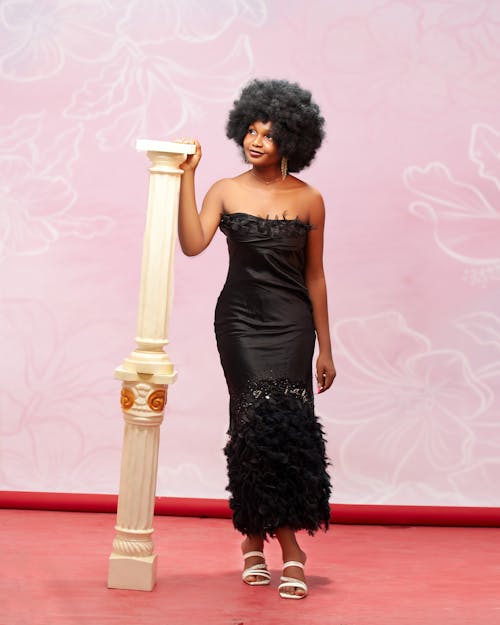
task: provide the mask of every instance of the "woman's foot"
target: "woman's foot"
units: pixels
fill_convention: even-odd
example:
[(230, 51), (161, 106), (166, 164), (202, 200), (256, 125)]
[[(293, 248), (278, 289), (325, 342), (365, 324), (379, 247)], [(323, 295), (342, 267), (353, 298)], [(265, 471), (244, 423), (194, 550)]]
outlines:
[[(297, 545), (296, 549), (289, 550), (283, 553), (283, 557), (284, 565), (290, 563), (289, 566), (284, 566), (283, 570), (282, 581), (280, 585), (279, 590), (281, 596), (288, 595), (295, 598), (303, 598), (307, 593), (307, 589), (303, 566), (304, 566), (307, 558), (306, 554)], [(301, 584), (294, 585), (291, 580), (297, 580)], [(297, 565), (293, 565), (292, 562), (297, 562)], [(286, 582), (291, 582), (288, 586)]]
[[(284, 564), (291, 562), (296, 562), (300, 565), (294, 565), (284, 566), (283, 571), (283, 577), (290, 579), (285, 580), (283, 578), (279, 590), (281, 596), (288, 595), (286, 598), (303, 598), (307, 593), (307, 588), (303, 569), (307, 556), (300, 548), (296, 539), (295, 532), (288, 527), (281, 527), (276, 531), (276, 535), (281, 547)], [(292, 583), (293, 580), (300, 582), (297, 586)], [(290, 580), (290, 585), (285, 583)]]
[[(270, 580), (270, 575), (265, 565), (265, 561), (263, 553), (263, 539), (259, 536), (247, 536), (241, 544), (241, 548), (244, 559), (243, 581), (250, 585), (267, 585)], [(252, 569), (255, 569), (256, 573), (255, 575), (250, 574)], [(249, 555), (256, 551), (256, 555)]]

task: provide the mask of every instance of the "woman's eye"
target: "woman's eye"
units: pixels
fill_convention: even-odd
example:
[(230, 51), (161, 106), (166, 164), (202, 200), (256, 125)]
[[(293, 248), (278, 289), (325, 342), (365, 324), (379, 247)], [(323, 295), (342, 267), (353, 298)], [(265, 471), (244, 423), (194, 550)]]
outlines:
[(273, 137), (270, 135), (266, 135), (266, 140), (271, 141), (273, 141)]

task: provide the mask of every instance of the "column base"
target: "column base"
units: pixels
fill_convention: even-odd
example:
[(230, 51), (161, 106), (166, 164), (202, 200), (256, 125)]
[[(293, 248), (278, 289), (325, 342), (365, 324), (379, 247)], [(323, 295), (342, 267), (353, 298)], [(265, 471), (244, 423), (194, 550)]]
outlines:
[(109, 559), (108, 582), (108, 588), (148, 591), (152, 591), (156, 583), (157, 558), (156, 554), (144, 557), (134, 557), (111, 554)]

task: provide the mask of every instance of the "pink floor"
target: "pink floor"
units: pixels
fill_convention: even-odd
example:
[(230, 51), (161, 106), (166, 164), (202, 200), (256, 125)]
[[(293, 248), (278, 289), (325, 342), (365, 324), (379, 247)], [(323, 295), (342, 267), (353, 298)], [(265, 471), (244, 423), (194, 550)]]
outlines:
[(250, 588), (240, 581), (239, 537), (233, 530), (229, 520), (158, 516), (155, 520), (155, 541), (159, 562), (158, 585), (152, 593), (106, 589), (107, 561), (113, 536), (115, 516), (110, 514), (0, 510), (0, 625), (71, 625), (76, 624), (247, 625), (500, 625), (500, 529), (333, 525), (331, 532), (311, 538), (304, 534), (301, 541), (309, 556), (307, 569), (310, 597), (301, 601), (287, 601), (279, 598), (277, 591), (280, 557), (274, 541), (267, 546), (268, 560), (274, 578), (270, 587)]

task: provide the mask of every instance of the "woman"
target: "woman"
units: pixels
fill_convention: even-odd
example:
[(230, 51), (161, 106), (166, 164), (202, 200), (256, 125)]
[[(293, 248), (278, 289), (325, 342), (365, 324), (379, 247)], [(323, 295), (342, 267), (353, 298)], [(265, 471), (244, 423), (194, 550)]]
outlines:
[(201, 157), (201, 147), (196, 140), (196, 153), (184, 161), (179, 210), (179, 237), (182, 250), (189, 256), (201, 253), (209, 244), (219, 226), (227, 238), (230, 261), (227, 279), (216, 306), (215, 325), (217, 344), (230, 395), (230, 427), (226, 453), (234, 525), (245, 537), (242, 546), (244, 562), (243, 581), (251, 585), (269, 585), (270, 579), (263, 553), (264, 540), (269, 536), (279, 539), (284, 561), (279, 593), (284, 598), (301, 599), (308, 593), (303, 571), (306, 558), (296, 539), (296, 531), (305, 529), (312, 533), (329, 522), (329, 482), (322, 429), (314, 414), (311, 365), (316, 334), (320, 346), (315, 370), (319, 393), (329, 389), (335, 376), (329, 332), (326, 290), (322, 259), (325, 209), (320, 193), (291, 174), (310, 164), (323, 138), (323, 119), (309, 92), (294, 83), (278, 80), (254, 80), (244, 88), (229, 115), (226, 135), (240, 145), (250, 169), (233, 178), (219, 180), (209, 190), (198, 214), (194, 186), (194, 174)]

